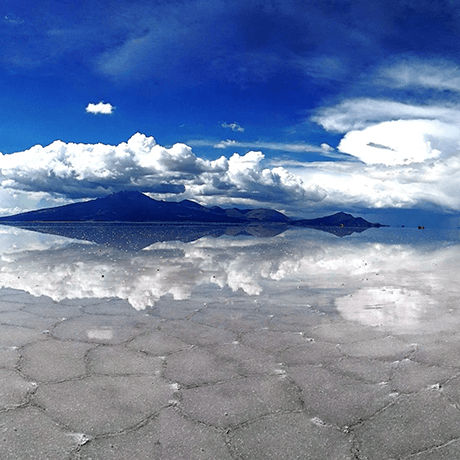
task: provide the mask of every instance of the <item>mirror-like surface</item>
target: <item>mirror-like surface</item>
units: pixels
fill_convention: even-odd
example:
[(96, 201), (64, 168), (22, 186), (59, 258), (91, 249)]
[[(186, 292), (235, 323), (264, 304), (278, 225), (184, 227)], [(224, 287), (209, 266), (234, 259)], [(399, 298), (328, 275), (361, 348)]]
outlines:
[(6, 226), (0, 228), (0, 426), (4, 442), (0, 443), (0, 458), (161, 459), (290, 460), (294, 458), (363, 460), (460, 458), (460, 283), (460, 241), (458, 232), (382, 228), (341, 236), (310, 229), (244, 227), (95, 226), (81, 227), (28, 230)]
[[(451, 322), (456, 313), (460, 290), (457, 278), (460, 265), (460, 243), (457, 232), (380, 228), (342, 238), (312, 229), (290, 229), (279, 234), (274, 229), (253, 228), (252, 235), (238, 227), (221, 228), (212, 226), (188, 228), (181, 234), (178, 226), (175, 234), (163, 226), (134, 226), (111, 226), (104, 225), (103, 232), (109, 236), (116, 228), (118, 244), (107, 245), (108, 238), (101, 244), (15, 228), (2, 226), (0, 236), (2, 257), (0, 286), (23, 290), (35, 296), (46, 295), (57, 301), (68, 299), (114, 297), (127, 300), (138, 311), (169, 298), (176, 300), (193, 299), (195, 293), (205, 290), (211, 295), (245, 298), (281, 309), (286, 305), (307, 309), (313, 308), (327, 314), (341, 314), (345, 319), (372, 326), (382, 326), (395, 332), (428, 327)], [(143, 232), (148, 236), (142, 245), (136, 244), (127, 249), (126, 242)], [(158, 241), (176, 237), (189, 241)], [(96, 226), (96, 233), (102, 234), (101, 226)], [(145, 241), (157, 241), (145, 246)], [(91, 234), (91, 225), (85, 232)]]

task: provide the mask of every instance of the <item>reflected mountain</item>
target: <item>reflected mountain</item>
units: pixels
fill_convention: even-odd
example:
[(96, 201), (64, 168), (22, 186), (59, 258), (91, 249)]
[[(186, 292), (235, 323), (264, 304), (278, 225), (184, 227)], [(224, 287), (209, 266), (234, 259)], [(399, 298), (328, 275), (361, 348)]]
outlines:
[[(35, 296), (45, 295), (57, 301), (88, 298), (99, 299), (114, 297), (125, 300), (138, 311), (148, 307), (161, 308), (162, 302), (171, 305), (178, 301), (192, 302), (192, 308), (200, 308), (214, 301), (222, 309), (231, 299), (242, 303), (242, 309), (250, 301), (272, 314), (304, 315), (308, 314), (333, 315), (374, 327), (382, 327), (396, 333), (419, 331), (424, 328), (436, 331), (440, 328), (458, 328), (460, 287), (457, 281), (460, 264), (460, 245), (458, 241), (423, 241), (421, 246), (411, 243), (410, 230), (405, 231), (405, 241), (398, 233), (395, 245), (381, 237), (395, 233), (391, 229), (373, 233), (381, 239), (377, 241), (360, 236), (343, 240), (311, 229), (290, 229), (275, 236), (222, 235), (219, 239), (210, 234), (190, 242), (174, 241), (157, 242), (135, 252), (123, 250), (113, 246), (104, 246), (44, 233), (5, 226), (0, 226), (0, 286), (26, 291)], [(101, 226), (101, 232), (110, 231), (108, 226)], [(227, 227), (229, 231), (238, 232), (238, 227)]]
[[(341, 212), (320, 218), (305, 220), (292, 219), (275, 210), (262, 208), (254, 209), (221, 208), (217, 206), (206, 207), (189, 200), (177, 202), (158, 201), (136, 191), (124, 191), (90, 201), (26, 212), (11, 216), (0, 217), (0, 223), (25, 228), (36, 231), (61, 235), (120, 247), (141, 249), (158, 241), (193, 241), (204, 236), (219, 236), (231, 234), (237, 235), (244, 234), (255, 236), (273, 236), (282, 232), (291, 226), (309, 228), (328, 232), (340, 237), (346, 236), (372, 228), (383, 227), (378, 223), (370, 223), (362, 218)], [(104, 223), (115, 225), (110, 236), (104, 234)], [(125, 228), (127, 233), (131, 228), (134, 234), (123, 233)], [(147, 225), (141, 228), (140, 224)]]
[[(232, 236), (236, 237), (245, 236), (260, 238), (269, 238), (283, 233), (292, 227), (284, 223), (238, 224), (223, 224), (165, 223), (134, 223), (90, 222), (2, 222), (1, 224), (41, 233), (61, 236), (72, 239), (83, 240), (109, 247), (132, 251), (138, 251), (158, 242), (174, 241), (191, 242), (207, 237), (219, 238), (223, 236)], [(362, 233), (370, 228), (364, 227), (359, 228), (316, 226), (306, 227), (311, 229), (332, 234), (341, 238), (356, 233)]]
[(268, 238), (283, 233), (288, 227), (282, 224), (247, 225), (225, 224), (201, 224), (183, 223), (171, 224), (153, 223), (149, 224), (139, 223), (88, 223), (84, 222), (66, 223), (55, 222), (49, 223), (34, 222), (28, 223), (16, 222), (14, 226), (26, 230), (60, 236), (68, 238), (93, 242), (107, 247), (111, 247), (123, 250), (138, 251), (159, 242), (175, 241), (184, 242), (192, 242), (205, 237), (219, 238), (225, 235), (232, 236), (250, 236), (258, 238)]
[(372, 227), (343, 227), (325, 226), (303, 225), (303, 227), (312, 229), (325, 232), (332, 234), (341, 238), (347, 236), (349, 236), (355, 233), (362, 233)]

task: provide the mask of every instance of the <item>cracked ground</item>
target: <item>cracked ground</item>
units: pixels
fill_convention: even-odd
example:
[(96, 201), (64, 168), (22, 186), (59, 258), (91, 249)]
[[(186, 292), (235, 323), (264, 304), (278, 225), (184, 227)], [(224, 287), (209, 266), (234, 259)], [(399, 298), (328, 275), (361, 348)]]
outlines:
[(369, 326), (312, 308), (302, 309), (279, 302), (278, 309), (261, 301), (214, 294), (211, 300), (205, 292), (188, 300), (164, 299), (151, 308), (138, 312), (126, 301), (112, 298), (53, 301), (47, 296), (35, 297), (18, 290), (0, 289), (0, 459), (93, 459), (192, 459), (291, 460), (295, 459), (424, 460), (460, 458), (460, 334), (453, 326), (447, 333), (407, 331), (394, 334), (382, 327)]

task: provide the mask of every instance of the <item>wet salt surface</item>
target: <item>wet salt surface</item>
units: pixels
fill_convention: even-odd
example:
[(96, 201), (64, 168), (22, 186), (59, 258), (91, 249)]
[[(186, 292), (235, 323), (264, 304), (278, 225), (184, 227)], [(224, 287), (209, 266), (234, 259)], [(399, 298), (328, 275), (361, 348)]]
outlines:
[(460, 286), (457, 280), (460, 261), (460, 241), (456, 232), (444, 234), (405, 229), (376, 229), (343, 238), (305, 229), (262, 238), (245, 236), (206, 237), (190, 242), (159, 242), (135, 251), (0, 226), (0, 458), (11, 459), (179, 459), (439, 459), (460, 457)]

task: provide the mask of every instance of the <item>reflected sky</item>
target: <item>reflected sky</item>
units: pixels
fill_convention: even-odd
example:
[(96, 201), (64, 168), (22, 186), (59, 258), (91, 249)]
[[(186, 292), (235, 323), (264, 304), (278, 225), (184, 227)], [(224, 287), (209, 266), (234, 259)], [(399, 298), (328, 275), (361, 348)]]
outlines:
[(460, 289), (457, 281), (460, 264), (460, 240), (457, 233), (447, 233), (389, 228), (373, 229), (343, 238), (310, 229), (290, 229), (279, 234), (251, 235), (242, 233), (204, 236), (193, 241), (158, 241), (135, 252), (116, 247), (0, 225), (0, 286), (23, 290), (35, 296), (46, 295), (54, 300), (115, 297), (126, 300), (138, 311), (162, 301), (176, 301), (190, 299), (205, 290), (208, 295), (230, 296), (264, 303), (275, 308), (293, 308), (311, 310), (372, 326), (383, 327), (395, 332), (408, 332), (441, 322), (453, 324), (457, 312)]

